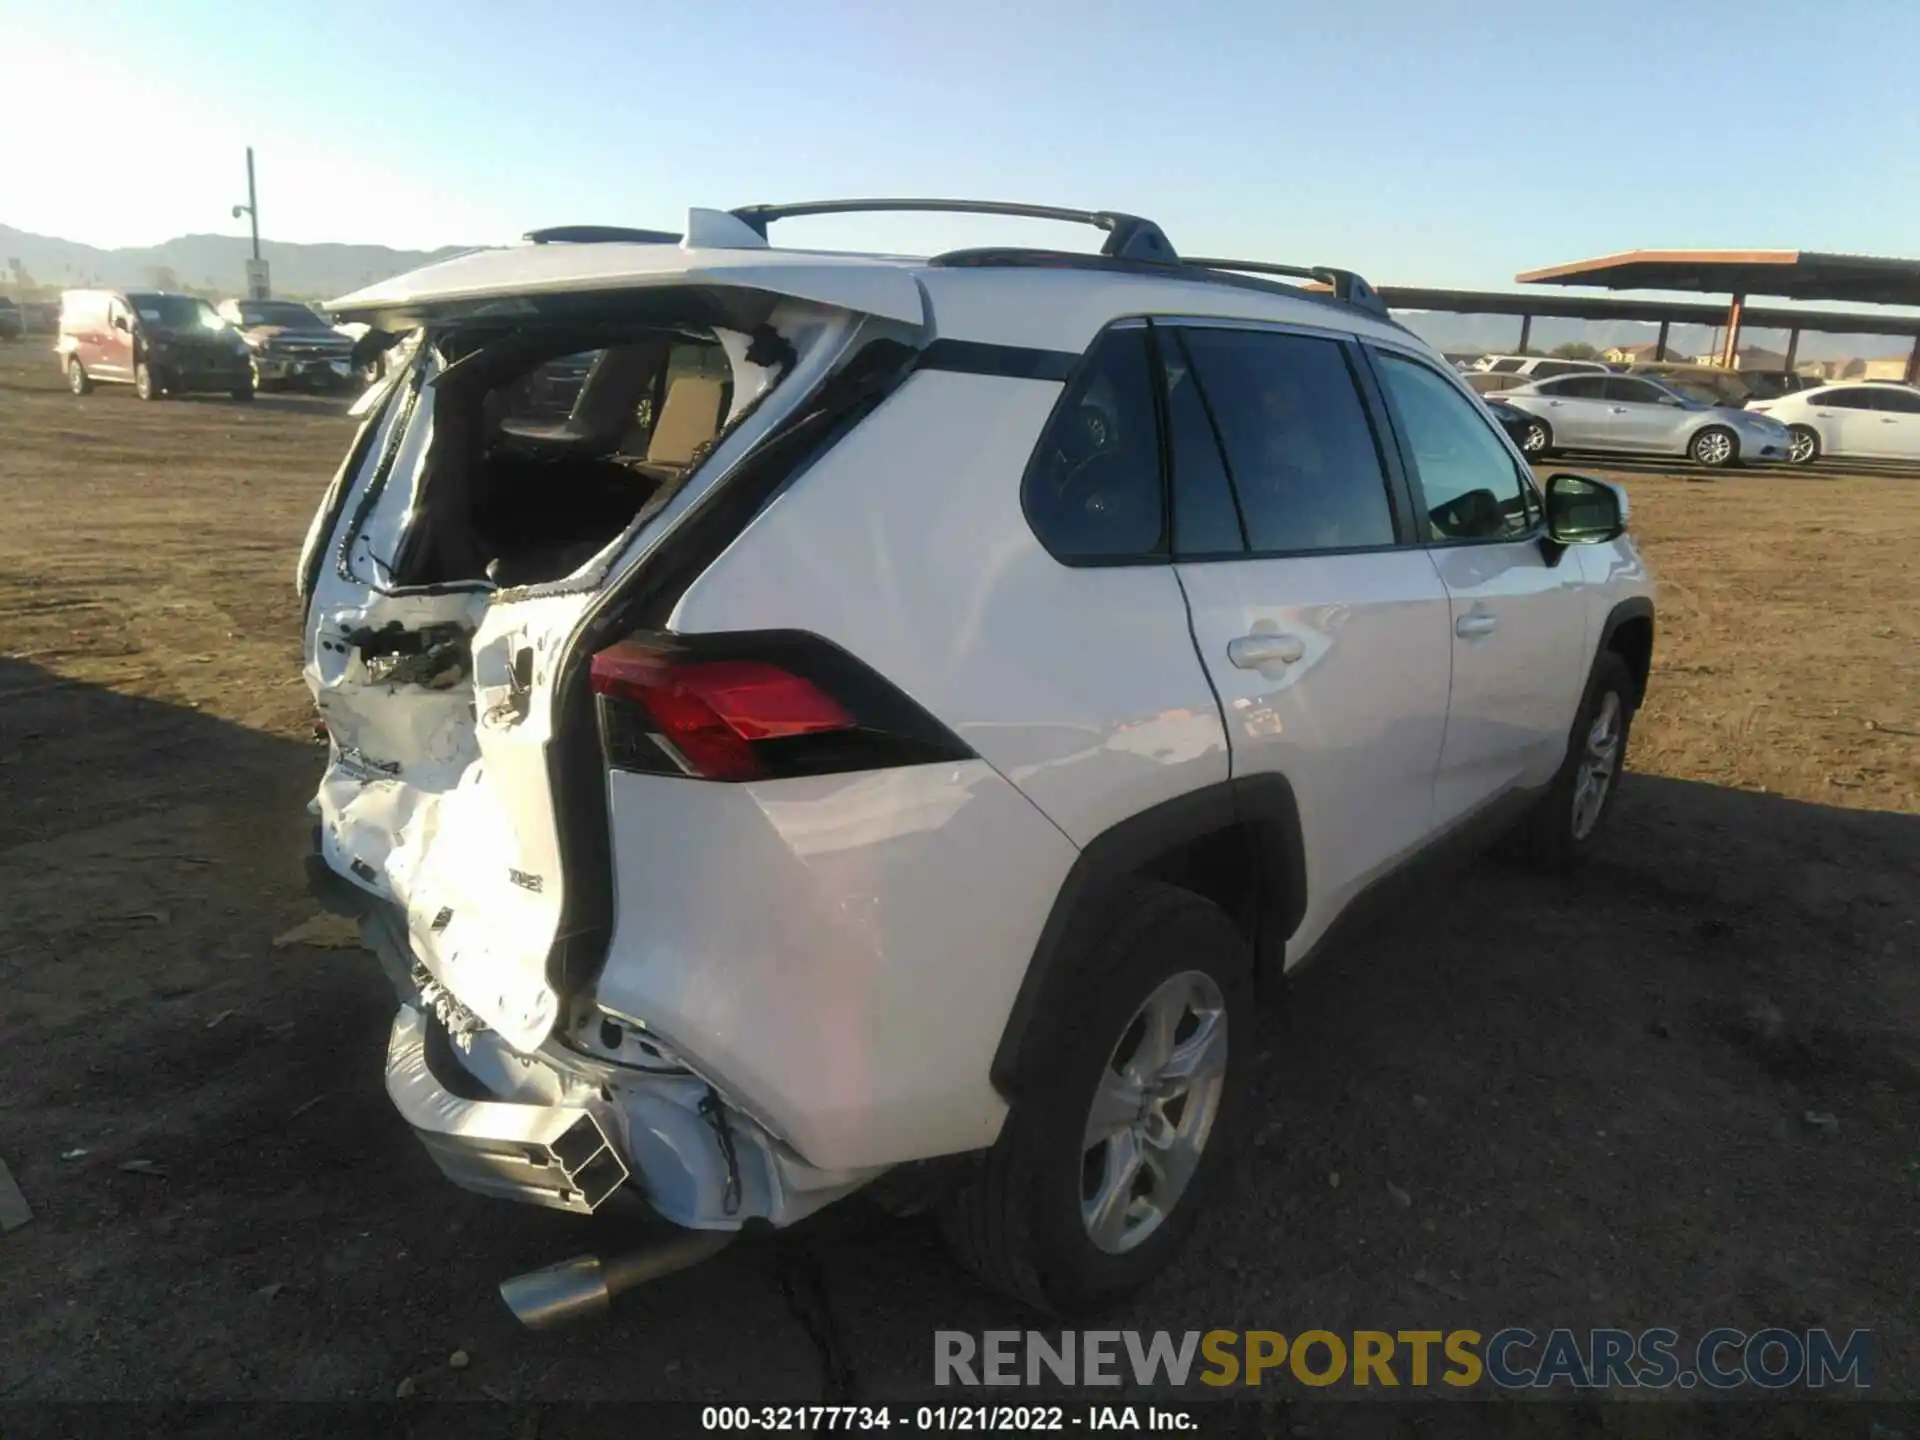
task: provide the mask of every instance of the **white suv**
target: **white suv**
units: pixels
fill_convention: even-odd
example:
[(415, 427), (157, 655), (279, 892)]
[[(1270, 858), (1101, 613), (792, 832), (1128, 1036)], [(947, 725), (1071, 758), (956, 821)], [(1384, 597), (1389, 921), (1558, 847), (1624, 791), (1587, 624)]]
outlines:
[[(469, 1190), (583, 1213), (633, 1194), (677, 1226), (727, 1234), (756, 1219), (782, 1227), (859, 1188), (941, 1209), (960, 1253), (986, 1279), (1036, 1306), (1079, 1312), (1133, 1289), (1170, 1260), (1243, 1118), (1257, 985), (1301, 963), (1415, 861), (1521, 824), (1518, 849), (1542, 863), (1567, 860), (1587, 842), (1609, 799), (1651, 663), (1652, 589), (1614, 486), (1558, 475), (1544, 487), (1450, 367), (1347, 272), (1177, 258), (1156, 226), (1126, 215), (922, 200), (693, 212), (685, 237), (576, 228), (439, 263), (336, 301), (336, 314), (421, 339), (378, 394), (314, 522), (301, 562), (307, 678), (332, 737), (310, 870), (328, 900), (355, 913), (402, 996), (387, 1060), (390, 1096), (450, 1179)], [(1084, 220), (1110, 232), (1101, 256), (996, 248), (918, 260), (769, 248), (767, 224), (791, 214), (913, 206)], [(667, 1261), (548, 1275), (559, 1309), (592, 1302)], [(1252, 276), (1258, 270), (1322, 280), (1327, 295)]]

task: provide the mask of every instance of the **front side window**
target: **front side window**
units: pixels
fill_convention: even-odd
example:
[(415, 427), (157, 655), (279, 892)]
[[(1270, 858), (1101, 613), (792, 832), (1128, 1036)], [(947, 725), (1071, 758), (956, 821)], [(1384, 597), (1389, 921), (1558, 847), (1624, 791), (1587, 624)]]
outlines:
[(1342, 344), (1332, 340), (1286, 333), (1195, 328), (1182, 335), (1221, 440), (1251, 552), (1273, 554), (1384, 547), (1396, 542), (1382, 459)]
[(1381, 380), (1414, 461), (1432, 539), (1443, 541), (1482, 541), (1514, 539), (1531, 533), (1539, 507), (1531, 486), (1486, 418), (1442, 377), (1423, 364), (1385, 352), (1376, 352)]
[(1920, 413), (1920, 392), (1890, 389), (1879, 392), (1880, 410), (1898, 413)]
[(1023, 482), (1024, 506), (1037, 536), (1055, 557), (1068, 562), (1144, 560), (1167, 553), (1153, 373), (1145, 327), (1134, 326), (1109, 331), (1096, 341), (1047, 422)]

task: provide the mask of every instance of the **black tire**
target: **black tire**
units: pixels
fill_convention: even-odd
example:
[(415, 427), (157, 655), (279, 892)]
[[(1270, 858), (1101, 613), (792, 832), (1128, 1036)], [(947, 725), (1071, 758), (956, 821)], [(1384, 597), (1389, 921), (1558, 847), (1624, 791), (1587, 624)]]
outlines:
[(1801, 425), (1789, 426), (1790, 441), (1789, 460), (1799, 466), (1813, 465), (1821, 456), (1821, 443), (1819, 435), (1812, 427)]
[[(1243, 1072), (1250, 1054), (1254, 1003), (1248, 947), (1223, 910), (1191, 892), (1144, 880), (1127, 888), (1103, 915), (1100, 929), (1054, 988), (1017, 1083), (1017, 1096), (996, 1144), (940, 1210), (943, 1229), (957, 1257), (986, 1284), (1038, 1310), (1061, 1315), (1089, 1314), (1143, 1287), (1173, 1260), (1211, 1192), (1229, 1170), (1237, 1136)], [(1224, 1069), (1211, 1120), (1189, 1178), (1159, 1222), (1121, 1254), (1095, 1244), (1082, 1211), (1090, 1155), (1106, 1159), (1105, 1143), (1086, 1145), (1092, 1103), (1110, 1064), (1126, 1050), (1148, 998), (1189, 971), (1207, 977), (1221, 1002), (1215, 1020), (1225, 1027)], [(1162, 1171), (1140, 1171), (1149, 1188), (1162, 1184)]]
[(77, 357), (69, 357), (67, 368), (68, 387), (71, 393), (77, 396), (86, 396), (93, 390), (93, 382)]
[(163, 397), (164, 389), (149, 365), (144, 361), (140, 361), (135, 364), (134, 377), (135, 394), (143, 401), (154, 401)]
[(1697, 432), (1689, 442), (1689, 455), (1696, 463), (1709, 468), (1725, 468), (1739, 464), (1739, 443), (1732, 431), (1724, 426), (1710, 425)]
[[(1580, 708), (1569, 736), (1567, 756), (1550, 787), (1508, 837), (1503, 848), (1508, 857), (1538, 870), (1563, 870), (1579, 862), (1590, 849), (1593, 837), (1611, 812), (1627, 757), (1632, 721), (1636, 707), (1634, 680), (1624, 659), (1614, 651), (1604, 651), (1596, 658)], [(1600, 795), (1597, 812), (1583, 825), (1575, 807), (1582, 794), (1582, 770), (1597, 723), (1608, 706), (1609, 695), (1617, 709), (1617, 736), (1611, 768)]]
[(1523, 454), (1530, 460), (1544, 458), (1552, 452), (1553, 433), (1550, 425), (1544, 419), (1532, 418), (1527, 425), (1520, 443)]

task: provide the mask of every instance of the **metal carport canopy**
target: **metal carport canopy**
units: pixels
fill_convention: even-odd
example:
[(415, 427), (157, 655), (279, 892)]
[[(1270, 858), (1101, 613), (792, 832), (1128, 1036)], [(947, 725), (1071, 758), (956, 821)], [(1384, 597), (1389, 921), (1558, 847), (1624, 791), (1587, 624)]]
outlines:
[[(1664, 291), (1690, 291), (1731, 295), (1721, 364), (1731, 366), (1738, 350), (1746, 298), (1753, 294), (1817, 301), (1920, 306), (1920, 260), (1800, 251), (1636, 250), (1524, 272), (1516, 276), (1517, 283)], [(1918, 341), (1906, 367), (1909, 383), (1920, 366), (1920, 345)]]
[(1920, 306), (1920, 260), (1794, 251), (1637, 250), (1520, 273), (1517, 283), (1592, 286), (1601, 288), (1776, 296), (1804, 300)]

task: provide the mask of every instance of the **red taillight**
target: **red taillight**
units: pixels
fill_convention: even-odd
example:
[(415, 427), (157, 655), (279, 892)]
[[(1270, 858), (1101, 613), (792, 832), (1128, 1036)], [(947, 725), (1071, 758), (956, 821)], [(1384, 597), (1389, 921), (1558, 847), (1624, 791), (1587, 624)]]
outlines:
[(724, 781), (772, 780), (847, 773), (974, 758), (970, 748), (928, 712), (862, 661), (821, 637), (797, 630), (695, 634), (643, 631), (592, 656), (589, 672), (605, 762), (614, 770)]
[(811, 681), (768, 662), (745, 659), (698, 660), (675, 657), (639, 644), (623, 643), (600, 652), (592, 657), (590, 676), (594, 693), (611, 700), (629, 702), (643, 710), (650, 732), (667, 743), (695, 775), (715, 780), (748, 780), (767, 773), (754, 745), (760, 742), (850, 730), (857, 724), (847, 709)]

